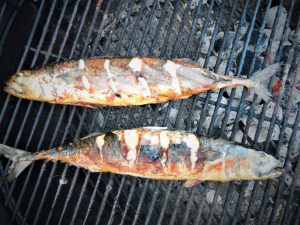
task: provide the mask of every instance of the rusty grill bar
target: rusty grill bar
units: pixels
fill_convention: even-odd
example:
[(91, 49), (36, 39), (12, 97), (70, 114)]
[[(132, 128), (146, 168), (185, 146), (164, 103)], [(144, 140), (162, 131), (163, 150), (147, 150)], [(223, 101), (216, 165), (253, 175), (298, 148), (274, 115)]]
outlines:
[[(11, 34), (10, 31), (22, 9), (34, 4), (35, 14), (25, 43), (13, 71), (25, 68), (31, 68), (62, 60), (101, 56), (124, 56), (147, 55), (167, 58), (188, 57), (199, 62), (204, 67), (219, 72), (228, 42), (232, 44), (224, 71), (226, 75), (233, 71), (233, 75), (240, 76), (245, 69), (245, 65), (249, 66), (247, 73), (249, 77), (257, 70), (267, 66), (270, 55), (275, 52), (274, 62), (286, 62), (282, 78), (284, 86), (274, 99), (273, 111), (269, 112), (268, 104), (263, 104), (258, 112), (255, 107), (259, 104), (256, 94), (250, 102), (246, 100), (247, 90), (242, 90), (240, 97), (234, 88), (227, 96), (228, 101), (224, 103), (223, 98), (227, 93), (225, 89), (220, 90), (216, 96), (214, 92), (196, 95), (186, 100), (173, 101), (163, 104), (132, 107), (100, 107), (96, 109), (57, 105), (21, 100), (0, 92), (0, 142), (29, 151), (36, 151), (61, 145), (93, 132), (144, 126), (167, 126), (171, 129), (184, 129), (206, 135), (220, 136), (273, 154), (279, 157), (284, 144), (286, 128), (292, 130), (288, 142), (284, 164), (287, 171), (292, 172), (290, 185), (287, 185), (285, 176), (275, 180), (254, 182), (250, 190), (251, 181), (223, 183), (205, 182), (189, 189), (182, 187), (181, 182), (173, 181), (157, 181), (104, 173), (94, 174), (84, 170), (56, 162), (36, 162), (16, 181), (11, 184), (4, 183), (4, 175), (10, 163), (2, 157), (0, 165), (1, 192), (5, 200), (4, 205), (9, 208), (11, 220), (19, 224), (204, 224), (292, 224), (299, 220), (300, 198), (299, 191), (300, 159), (298, 154), (295, 162), (291, 163), (291, 155), (299, 150), (300, 111), (292, 109), (292, 99), (297, 93), (296, 85), (300, 78), (296, 76), (296, 67), (299, 62), (299, 39), (300, 19), (298, 13), (290, 48), (286, 51), (287, 31), (291, 24), (295, 1), (288, 1), (286, 18), (283, 32), (278, 45), (274, 47), (276, 31), (285, 7), (284, 0), (279, 2), (274, 22), (264, 49), (264, 57), (260, 66), (256, 66), (256, 55), (260, 53), (262, 41), (271, 7), (275, 4), (272, 0), (264, 1), (234, 0), (230, 1), (158, 0), (123, 1), (89, 0), (85, 1), (75, 0), (53, 1), (41, 0), (34, 3), (27, 1), (20, 1), (16, 4), (11, 1), (0, 2), (0, 55), (5, 51), (4, 47)], [(258, 121), (253, 140), (248, 136), (254, 120)], [(276, 125), (280, 127), (278, 142), (271, 139)], [(266, 132), (266, 140), (262, 143), (258, 142), (262, 132)], [(253, 57), (247, 57), (249, 45), (253, 46)], [(282, 109), (282, 118), (277, 116), (284, 100), (287, 106)], [(218, 45), (219, 49), (215, 58), (215, 63), (210, 63)], [(288, 116), (292, 112), (297, 116), (291, 122)], [(270, 123), (268, 129), (262, 130), (264, 122)], [(218, 34), (222, 31), (224, 36), (219, 43)], [(209, 112), (211, 119), (209, 125), (205, 125)], [(223, 111), (221, 126), (216, 125)], [(243, 117), (246, 121), (242, 129), (240, 122)], [(204, 45), (207, 49), (206, 54), (201, 51)], [(227, 129), (228, 125), (232, 125), (230, 135)], [(245, 22), (248, 26), (246, 32), (243, 31)], [(245, 39), (240, 47), (241, 36)], [(237, 61), (236, 52), (241, 51)], [(243, 134), (236, 140), (241, 130)]]

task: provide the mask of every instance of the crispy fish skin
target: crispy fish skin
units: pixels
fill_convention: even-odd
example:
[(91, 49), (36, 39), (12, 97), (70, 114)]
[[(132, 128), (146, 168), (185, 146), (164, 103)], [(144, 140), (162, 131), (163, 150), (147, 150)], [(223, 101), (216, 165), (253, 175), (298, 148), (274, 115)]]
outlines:
[(154, 127), (147, 127), (128, 130), (119, 130), (107, 133), (96, 133), (81, 139), (73, 144), (45, 151), (38, 152), (34, 154), (12, 148), (4, 145), (0, 145), (0, 152), (14, 161), (9, 171), (8, 179), (11, 180), (17, 176), (21, 172), (34, 160), (49, 160), (65, 162), (94, 172), (109, 172), (119, 174), (123, 174), (146, 178), (166, 180), (187, 180), (186, 186), (190, 186), (200, 181), (224, 181), (239, 180), (262, 179), (269, 179), (277, 177), (281, 175), (283, 171), (280, 167), (279, 161), (272, 156), (265, 153), (245, 148), (223, 140), (204, 137), (182, 131), (170, 131), (164, 128)]
[(101, 58), (64, 62), (34, 70), (27, 70), (21, 71), (12, 76), (6, 83), (5, 91), (15, 96), (26, 99), (41, 101), (52, 103), (77, 105), (88, 106), (124, 106), (150, 104), (165, 102), (169, 100), (184, 99), (196, 94), (210, 90), (216, 90), (225, 87), (235, 87), (241, 85), (253, 90), (267, 102), (270, 97), (268, 90), (260, 84), (261, 82), (268, 79), (276, 72), (280, 70), (280, 64), (274, 64), (261, 71), (253, 75), (251, 79), (236, 77), (219, 75), (202, 68), (189, 59), (180, 59), (166, 60), (158, 58), (140, 57), (134, 58)]

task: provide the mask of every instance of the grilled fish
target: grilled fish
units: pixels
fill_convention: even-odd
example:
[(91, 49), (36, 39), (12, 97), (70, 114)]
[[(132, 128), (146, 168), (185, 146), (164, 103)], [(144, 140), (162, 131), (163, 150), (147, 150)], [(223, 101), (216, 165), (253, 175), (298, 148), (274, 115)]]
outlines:
[(11, 180), (18, 176), (23, 170), (35, 160), (56, 160), (83, 168), (93, 172), (108, 172), (146, 178), (168, 180), (186, 180), (185, 186), (191, 186), (201, 181), (225, 181), (259, 179), (268, 179), (277, 177), (281, 175), (283, 171), (280, 167), (279, 161), (272, 156), (260, 151), (245, 148), (241, 146), (223, 140), (199, 136), (194, 134), (182, 131), (171, 131), (161, 127), (146, 127), (137, 129), (123, 130), (118, 130), (107, 133), (95, 133), (83, 138), (72, 144), (48, 150), (35, 153), (31, 153), (6, 146), (0, 144), (0, 152), (13, 161), (8, 173), (7, 179)]
[(77, 105), (86, 106), (122, 106), (139, 105), (161, 103), (170, 100), (184, 99), (196, 94), (210, 90), (215, 90), (227, 87), (236, 87), (240, 85), (244, 86), (252, 90), (267, 102), (270, 98), (270, 94), (267, 89), (262, 85), (262, 81), (269, 79), (272, 75), (280, 69), (280, 63), (274, 64), (261, 71), (259, 71), (249, 79), (238, 77), (219, 75), (202, 68), (190, 59), (180, 59), (166, 60), (157, 58), (141, 57), (133, 58), (98, 58), (58, 63), (52, 66), (45, 67), (35, 70), (27, 70), (21, 71), (12, 76), (6, 83), (8, 85), (3, 89), (8, 93), (21, 98), (52, 103)]

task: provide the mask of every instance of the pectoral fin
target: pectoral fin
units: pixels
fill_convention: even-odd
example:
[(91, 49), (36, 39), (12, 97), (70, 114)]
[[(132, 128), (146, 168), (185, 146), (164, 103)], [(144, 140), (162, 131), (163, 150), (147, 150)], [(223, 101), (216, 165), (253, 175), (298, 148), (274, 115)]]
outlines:
[(184, 182), (183, 186), (186, 187), (191, 187), (200, 183), (202, 181), (200, 180), (188, 180)]

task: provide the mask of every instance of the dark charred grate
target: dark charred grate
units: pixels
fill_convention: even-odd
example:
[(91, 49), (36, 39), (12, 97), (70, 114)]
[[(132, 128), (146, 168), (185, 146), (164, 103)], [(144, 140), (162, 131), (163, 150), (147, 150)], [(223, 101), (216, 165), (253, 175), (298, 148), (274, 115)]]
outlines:
[[(17, 99), (1, 92), (0, 105), (0, 142), (30, 151), (35, 151), (61, 145), (93, 132), (144, 126), (167, 126), (171, 129), (185, 129), (205, 135), (219, 136), (267, 151), (283, 160), (287, 171), (286, 175), (276, 180), (221, 183), (205, 182), (189, 189), (182, 187), (181, 182), (171, 181), (156, 181), (103, 173), (96, 174), (57, 162), (36, 162), (12, 184), (3, 183), (3, 176), (9, 164), (2, 156), (0, 165), (2, 192), (6, 206), (10, 209), (12, 221), (21, 224), (207, 224), (291, 224), (299, 220), (299, 177), (300, 173), (299, 146), (299, 131), (300, 111), (296, 102), (299, 95), (299, 78), (295, 75), (299, 62), (299, 15), (296, 15), (296, 25), (292, 25), (292, 14), (296, 1), (281, 1), (277, 4), (270, 1), (233, 0), (229, 1), (166, 0), (116, 1), (94, 0), (54, 1), (39, 0), (36, 4), (30, 1), (20, 2), (18, 6), (8, 1), (0, 4), (0, 28), (5, 31), (0, 39), (0, 50), (4, 56), (5, 45), (10, 37), (9, 31), (23, 9), (32, 9), (34, 17), (26, 41), (22, 46), (22, 54), (14, 56), (15, 66), (13, 71), (0, 68), (7, 77), (16, 70), (35, 67), (63, 60), (99, 56), (124, 56), (147, 55), (169, 58), (188, 57), (216, 72), (235, 75), (246, 74), (250, 76), (257, 70), (266, 67), (268, 63), (284, 61), (286, 65), (282, 78), (284, 88), (274, 92), (274, 102), (263, 105), (256, 96), (249, 97), (246, 90), (224, 90), (197, 95), (185, 100), (150, 106), (102, 108), (96, 109), (48, 104)], [(275, 18), (273, 26), (266, 24), (271, 15)], [(2, 15), (13, 14), (10, 21)]]

